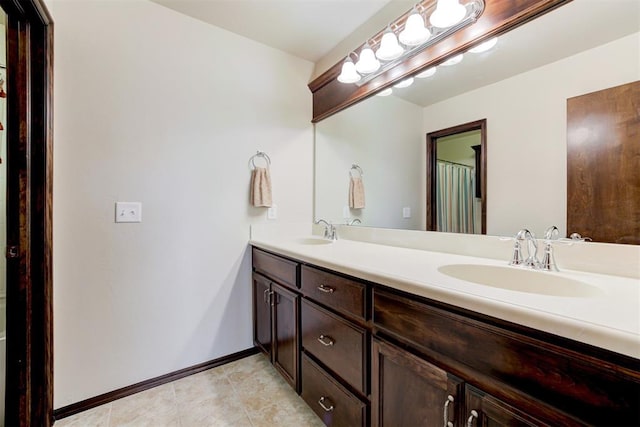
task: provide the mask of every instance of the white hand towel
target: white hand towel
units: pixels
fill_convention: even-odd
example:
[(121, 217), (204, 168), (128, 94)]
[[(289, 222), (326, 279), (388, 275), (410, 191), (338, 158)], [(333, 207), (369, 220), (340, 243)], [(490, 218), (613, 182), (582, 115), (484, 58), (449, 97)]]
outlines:
[(365, 195), (363, 182), (361, 177), (350, 177), (349, 190), (349, 207), (353, 209), (361, 209), (365, 207)]
[(269, 169), (265, 168), (255, 167), (252, 171), (250, 189), (250, 201), (253, 206), (258, 207), (272, 207), (272, 189)]

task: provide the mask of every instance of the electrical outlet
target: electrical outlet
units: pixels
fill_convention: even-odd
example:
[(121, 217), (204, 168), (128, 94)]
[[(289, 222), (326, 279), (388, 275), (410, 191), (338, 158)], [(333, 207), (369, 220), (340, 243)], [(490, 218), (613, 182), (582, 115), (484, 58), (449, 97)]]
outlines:
[(402, 211), (403, 217), (404, 218), (411, 218), (411, 208), (409, 207), (404, 207)]
[(115, 215), (115, 223), (138, 223), (142, 221), (141, 214), (141, 202), (116, 202)]

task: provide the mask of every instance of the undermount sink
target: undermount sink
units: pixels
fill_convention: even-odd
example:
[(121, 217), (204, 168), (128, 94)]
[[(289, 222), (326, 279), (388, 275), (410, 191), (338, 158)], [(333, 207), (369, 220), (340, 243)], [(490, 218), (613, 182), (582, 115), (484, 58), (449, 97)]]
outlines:
[(438, 271), (448, 276), (482, 285), (518, 292), (563, 297), (592, 297), (605, 294), (600, 288), (575, 280), (544, 272), (523, 269), (516, 267), (506, 267), (476, 264), (453, 264), (440, 267)]
[(300, 238), (296, 240), (296, 244), (297, 243), (305, 245), (322, 245), (329, 244), (333, 243), (333, 241), (328, 239), (326, 239), (319, 237), (308, 237), (306, 238)]

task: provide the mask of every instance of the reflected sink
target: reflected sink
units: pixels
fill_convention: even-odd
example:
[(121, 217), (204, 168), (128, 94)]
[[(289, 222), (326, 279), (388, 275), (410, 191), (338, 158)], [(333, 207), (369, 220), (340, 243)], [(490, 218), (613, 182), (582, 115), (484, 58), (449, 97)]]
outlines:
[(506, 267), (475, 264), (453, 264), (440, 267), (438, 271), (448, 276), (466, 281), (496, 288), (525, 293), (564, 297), (592, 297), (605, 294), (600, 288), (575, 280), (556, 275), (538, 271), (521, 269), (516, 267)]
[(296, 243), (302, 244), (305, 245), (321, 245), (330, 244), (334, 242), (331, 240), (318, 237), (308, 237), (306, 238), (302, 238), (296, 239)]

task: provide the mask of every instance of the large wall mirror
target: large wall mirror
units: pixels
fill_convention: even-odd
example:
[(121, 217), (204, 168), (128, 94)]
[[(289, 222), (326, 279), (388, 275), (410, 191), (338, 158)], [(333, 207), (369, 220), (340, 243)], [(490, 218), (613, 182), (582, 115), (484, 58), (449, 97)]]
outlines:
[[(584, 94), (640, 80), (640, 3), (636, 0), (576, 0), (500, 36), (494, 49), (481, 53), (465, 53), (462, 62), (452, 66), (439, 65), (433, 75), (415, 79), (412, 86), (394, 89), (389, 96), (373, 96), (316, 124), (315, 159), (315, 217), (343, 224), (358, 218), (363, 226), (419, 230), (427, 230), (427, 134), (467, 123), (486, 119), (486, 233), (492, 235), (512, 235), (521, 228), (529, 228), (540, 236), (548, 226), (557, 225), (563, 235), (573, 232), (566, 229), (567, 207), (567, 99)], [(362, 169), (365, 192), (365, 207), (360, 209), (349, 208), (349, 170), (354, 163)]]

